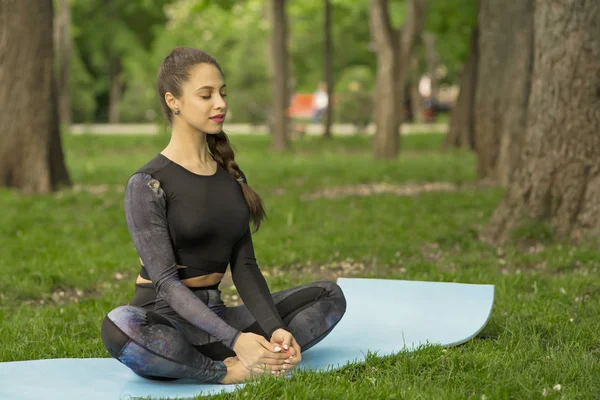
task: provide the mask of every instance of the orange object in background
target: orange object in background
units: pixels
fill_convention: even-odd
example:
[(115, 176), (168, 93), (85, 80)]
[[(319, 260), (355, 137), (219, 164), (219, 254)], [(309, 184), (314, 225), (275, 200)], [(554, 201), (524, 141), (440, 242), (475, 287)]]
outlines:
[(287, 110), (288, 116), (294, 118), (312, 118), (313, 112), (313, 93), (297, 93), (292, 96), (290, 107)]

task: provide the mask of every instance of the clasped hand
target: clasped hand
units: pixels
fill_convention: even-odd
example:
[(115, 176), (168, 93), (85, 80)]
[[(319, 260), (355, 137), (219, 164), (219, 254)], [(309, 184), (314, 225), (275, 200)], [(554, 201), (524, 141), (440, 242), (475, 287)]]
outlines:
[(263, 373), (266, 371), (278, 376), (282, 373), (286, 373), (296, 366), (301, 360), (301, 351), (300, 347), (291, 333), (281, 328), (272, 333), (270, 342), (266, 340), (263, 336), (251, 333), (241, 333), (236, 341), (233, 349), (241, 363), (248, 369), (255, 373)]

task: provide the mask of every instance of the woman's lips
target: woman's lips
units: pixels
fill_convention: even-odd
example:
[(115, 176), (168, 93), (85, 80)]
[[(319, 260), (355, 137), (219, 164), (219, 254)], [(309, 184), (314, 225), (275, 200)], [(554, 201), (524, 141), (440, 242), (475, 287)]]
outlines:
[(217, 123), (219, 123), (219, 124), (224, 122), (225, 116), (224, 114), (219, 114), (221, 115), (217, 115), (209, 118), (214, 122)]

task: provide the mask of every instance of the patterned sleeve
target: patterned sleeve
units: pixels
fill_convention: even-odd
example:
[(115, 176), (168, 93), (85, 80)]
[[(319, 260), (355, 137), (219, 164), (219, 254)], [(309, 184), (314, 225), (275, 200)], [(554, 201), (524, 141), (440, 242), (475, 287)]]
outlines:
[(162, 299), (176, 312), (195, 326), (207, 332), (232, 349), (237, 338), (241, 332), (229, 325), (208, 308), (204, 302), (195, 296), (189, 288), (182, 283), (177, 274), (177, 266), (170, 238), (166, 215), (166, 195), (160, 186), (160, 182), (147, 173), (138, 172), (130, 177), (125, 192), (124, 207), (127, 225), (135, 247), (154, 285), (158, 298)]

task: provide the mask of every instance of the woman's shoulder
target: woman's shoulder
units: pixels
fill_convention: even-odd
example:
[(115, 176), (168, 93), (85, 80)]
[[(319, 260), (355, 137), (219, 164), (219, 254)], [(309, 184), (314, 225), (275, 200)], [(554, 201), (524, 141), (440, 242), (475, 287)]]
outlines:
[(155, 190), (160, 184), (160, 180), (162, 177), (161, 171), (169, 164), (166, 162), (164, 157), (160, 157), (160, 153), (130, 175), (127, 182), (127, 186), (133, 186), (146, 185)]
[(134, 174), (141, 173), (147, 174), (153, 176), (157, 174), (165, 168), (169, 164), (169, 160), (163, 156), (159, 152), (155, 157), (150, 160), (136, 171)]

